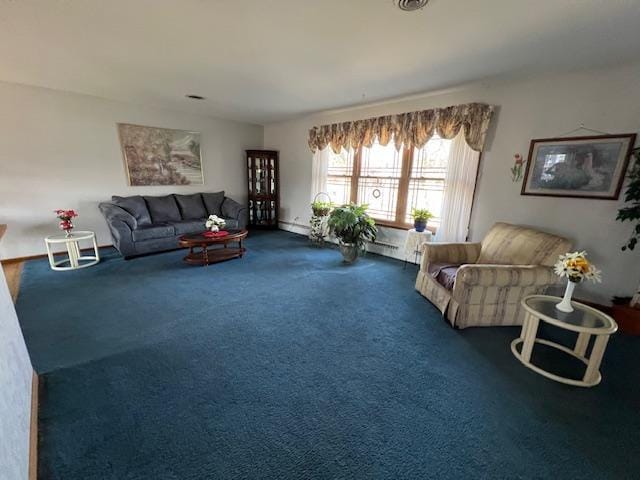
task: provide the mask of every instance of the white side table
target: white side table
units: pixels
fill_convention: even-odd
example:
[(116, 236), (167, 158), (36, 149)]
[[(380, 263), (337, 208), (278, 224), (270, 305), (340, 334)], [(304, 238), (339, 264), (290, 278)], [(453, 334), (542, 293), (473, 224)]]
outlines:
[[(531, 295), (524, 298), (521, 303), (526, 312), (520, 336), (511, 343), (511, 349), (516, 358), (528, 368), (546, 377), (559, 382), (575, 386), (590, 387), (597, 385), (601, 380), (599, 369), (604, 352), (610, 335), (617, 331), (617, 325), (611, 317), (595, 309), (577, 302), (571, 302), (575, 310), (567, 313), (557, 310), (554, 306), (562, 299), (558, 297), (543, 295)], [(535, 343), (553, 347), (578, 359), (586, 365), (586, 370), (581, 380), (567, 378), (550, 372), (531, 363), (532, 350)], [(571, 331), (579, 333), (573, 350), (564, 346), (548, 340), (536, 338), (538, 326), (540, 321)], [(586, 358), (586, 353), (592, 334), (595, 339), (590, 355)], [(522, 343), (520, 351), (516, 347)]]
[(407, 231), (404, 248), (404, 266), (406, 269), (406, 263), (410, 257), (414, 257), (414, 263), (417, 263), (418, 256), (421, 251), (423, 244), (428, 243), (432, 241), (432, 235), (431, 231), (425, 229), (423, 232), (417, 232), (414, 228)]
[[(69, 236), (63, 235), (53, 235), (45, 238), (45, 243), (51, 268), (58, 271), (73, 270), (88, 267), (97, 264), (100, 260), (98, 248), (94, 232), (90, 231), (76, 231)], [(56, 261), (53, 253), (51, 247), (60, 244), (65, 244), (68, 254), (68, 258)], [(89, 241), (93, 244), (94, 255), (82, 255), (79, 244), (80, 241)]]

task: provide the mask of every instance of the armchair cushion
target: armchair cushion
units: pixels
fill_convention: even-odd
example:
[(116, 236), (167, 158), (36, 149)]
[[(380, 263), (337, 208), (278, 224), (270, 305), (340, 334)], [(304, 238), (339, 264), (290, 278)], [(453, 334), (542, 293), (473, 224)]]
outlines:
[(143, 197), (139, 196), (130, 196), (126, 197), (116, 196), (112, 196), (112, 203), (123, 209), (134, 217), (138, 225), (142, 226), (145, 225), (149, 225), (152, 223), (149, 211)]
[(484, 264), (531, 265), (539, 265), (552, 266), (557, 260), (558, 256), (570, 250), (571, 242), (565, 238), (551, 234), (520, 226), (503, 223), (496, 223), (491, 229), (482, 242), (482, 248), (477, 263)]
[(222, 205), (225, 199), (225, 194), (224, 190), (219, 192), (203, 192), (202, 197), (206, 210), (206, 218), (210, 215), (215, 215), (222, 216)]
[(455, 281), (460, 265), (443, 263), (428, 263), (428, 273), (441, 285), (448, 290), (452, 290), (454, 286)]
[(167, 195), (165, 196), (145, 196), (144, 198), (147, 204), (152, 220), (154, 224), (168, 222), (180, 221), (182, 219), (175, 199), (173, 195)]
[(178, 205), (183, 220), (199, 220), (208, 216), (207, 212), (200, 193), (189, 195), (183, 195), (175, 194), (175, 199)]

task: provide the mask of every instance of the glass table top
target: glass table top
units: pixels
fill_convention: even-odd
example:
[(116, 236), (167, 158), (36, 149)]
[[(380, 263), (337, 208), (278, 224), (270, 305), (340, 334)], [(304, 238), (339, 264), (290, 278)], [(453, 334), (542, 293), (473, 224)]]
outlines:
[(600, 329), (609, 329), (614, 325), (613, 321), (605, 314), (573, 301), (574, 312), (562, 312), (555, 307), (561, 300), (561, 298), (544, 296), (533, 296), (524, 300), (525, 304), (532, 309), (541, 314), (552, 318), (558, 322), (577, 327)]
[(74, 231), (68, 236), (65, 234), (56, 234), (45, 237), (47, 241), (56, 242), (72, 241), (77, 240), (82, 240), (91, 238), (94, 236), (94, 232), (90, 231), (83, 231), (77, 230), (79, 231)]

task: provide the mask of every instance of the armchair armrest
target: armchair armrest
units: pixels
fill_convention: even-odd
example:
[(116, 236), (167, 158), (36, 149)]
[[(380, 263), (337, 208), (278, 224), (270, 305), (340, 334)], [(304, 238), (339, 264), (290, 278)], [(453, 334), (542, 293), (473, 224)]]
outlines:
[(478, 286), (510, 287), (515, 286), (524, 287), (535, 286), (544, 287), (552, 285), (558, 282), (558, 278), (551, 267), (535, 265), (500, 265), (478, 264), (461, 265), (457, 273), (454, 289), (454, 296), (456, 290), (467, 287)]
[(245, 228), (247, 221), (247, 208), (239, 203), (231, 199), (232, 198), (225, 197), (221, 207), (221, 212), (223, 217), (238, 220), (238, 228)]
[(428, 263), (447, 263), (456, 264), (475, 263), (480, 253), (481, 243), (475, 243), (468, 242), (464, 243), (427, 243), (423, 245), (423, 253), (421, 263), (421, 269), (426, 271)]

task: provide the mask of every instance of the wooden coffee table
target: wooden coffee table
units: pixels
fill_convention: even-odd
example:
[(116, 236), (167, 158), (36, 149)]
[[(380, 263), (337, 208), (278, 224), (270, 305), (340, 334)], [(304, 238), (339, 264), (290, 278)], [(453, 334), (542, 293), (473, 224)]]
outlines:
[[(247, 237), (247, 230), (241, 229), (225, 229), (230, 233), (222, 237), (210, 237), (204, 236), (204, 232), (193, 234), (182, 235), (179, 240), (179, 246), (183, 248), (189, 248), (189, 253), (184, 257), (184, 261), (193, 265), (200, 265), (204, 266), (235, 258), (241, 258), (246, 250), (242, 244), (243, 240)], [(239, 247), (228, 247), (228, 243), (237, 243)], [(209, 248), (219, 244), (221, 246), (217, 248)]]

